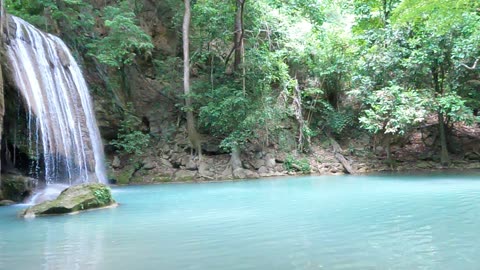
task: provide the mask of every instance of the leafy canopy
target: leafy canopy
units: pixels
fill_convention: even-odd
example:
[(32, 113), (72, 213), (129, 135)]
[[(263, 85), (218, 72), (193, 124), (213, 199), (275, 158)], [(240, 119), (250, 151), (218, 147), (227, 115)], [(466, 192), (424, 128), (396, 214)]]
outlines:
[(90, 50), (89, 54), (97, 59), (102, 63), (112, 67), (120, 68), (124, 66), (132, 63), (137, 55), (150, 56), (154, 47), (151, 41), (151, 37), (144, 32), (142, 28), (137, 25), (135, 14), (130, 10), (128, 2), (124, 1), (117, 6), (108, 6), (104, 8), (105, 25), (108, 30), (107, 36), (97, 40), (87, 46)]

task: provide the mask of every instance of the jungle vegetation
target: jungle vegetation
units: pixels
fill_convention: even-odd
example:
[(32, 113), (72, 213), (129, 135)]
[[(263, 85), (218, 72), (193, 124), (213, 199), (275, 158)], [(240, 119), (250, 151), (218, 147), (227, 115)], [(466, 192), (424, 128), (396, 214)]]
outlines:
[[(354, 132), (365, 132), (389, 142), (428, 122), (437, 124), (440, 137), (439, 155), (443, 164), (449, 164), (449, 134), (456, 123), (471, 125), (477, 122), (476, 113), (480, 104), (480, 3), (476, 0), (189, 0), (181, 1), (167, 0), (157, 1), (166, 11), (165, 25), (177, 33), (179, 48), (176, 54), (165, 55), (158, 52), (140, 23), (144, 2), (140, 0), (97, 1), (93, 0), (5, 0), (8, 11), (29, 21), (46, 31), (62, 36), (77, 55), (94, 62), (108, 70), (108, 80), (120, 82), (115, 86), (127, 92), (136, 90), (126, 88), (122, 81), (126, 66), (150, 64), (157, 70), (155, 80), (168, 80), (170, 87), (162, 90), (173, 92), (177, 102), (186, 115), (189, 136), (193, 145), (197, 144), (201, 133), (220, 138), (225, 149), (236, 151), (253, 139), (266, 144), (275, 143), (287, 149), (308, 153), (313, 139), (324, 136), (345, 137)], [(285, 130), (294, 131), (295, 137), (289, 137)], [(128, 143), (116, 140), (116, 144)]]

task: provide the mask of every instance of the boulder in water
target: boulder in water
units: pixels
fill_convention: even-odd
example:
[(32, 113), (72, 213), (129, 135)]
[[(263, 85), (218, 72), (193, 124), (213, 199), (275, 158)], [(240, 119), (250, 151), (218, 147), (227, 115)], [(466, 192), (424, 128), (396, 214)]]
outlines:
[(36, 216), (53, 215), (69, 214), (92, 209), (109, 207), (110, 206), (116, 206), (116, 203), (112, 197), (111, 192), (109, 187), (103, 184), (95, 183), (91, 183), (87, 184), (83, 184), (70, 187), (65, 190), (59, 195), (57, 199), (51, 201), (47, 201), (30, 207), (20, 213), (20, 215), (26, 218), (31, 218)]
[(1, 185), (0, 189), (2, 190), (3, 198), (17, 202), (22, 202), (26, 198), (31, 195), (35, 187), (35, 179), (27, 177), (20, 174), (2, 174)]
[(0, 203), (0, 207), (3, 206), (9, 206), (14, 204), (16, 203), (10, 200), (1, 200)]

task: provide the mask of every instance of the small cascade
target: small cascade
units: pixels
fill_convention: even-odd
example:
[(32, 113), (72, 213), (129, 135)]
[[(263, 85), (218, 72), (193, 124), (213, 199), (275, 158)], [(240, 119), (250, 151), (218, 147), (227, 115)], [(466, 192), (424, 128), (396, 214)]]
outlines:
[(60, 184), (71, 184), (83, 182), (106, 182), (102, 142), (93, 112), (92, 104), (87, 85), (80, 69), (69, 50), (62, 40), (55, 36), (42, 32), (20, 18), (10, 16), (10, 26), (9, 41), (7, 45), (7, 56), (15, 85), (19, 92), (27, 111), (27, 124), (30, 154), (37, 161), (30, 170), (33, 175), (41, 170), (42, 176), (45, 180), (47, 185)]

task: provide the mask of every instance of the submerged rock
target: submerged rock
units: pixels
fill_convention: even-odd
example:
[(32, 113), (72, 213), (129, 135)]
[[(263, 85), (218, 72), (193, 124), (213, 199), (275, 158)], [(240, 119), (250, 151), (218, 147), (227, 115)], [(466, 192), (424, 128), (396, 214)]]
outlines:
[(81, 211), (98, 208), (101, 208), (109, 206), (115, 206), (116, 204), (112, 197), (111, 192), (109, 187), (105, 185), (97, 183), (91, 183), (89, 184), (83, 184), (70, 187), (60, 193), (57, 199), (51, 201), (47, 201), (30, 207), (20, 213), (20, 215), (27, 218), (45, 215), (56, 215), (74, 213)]

